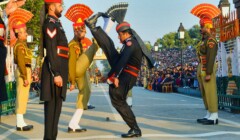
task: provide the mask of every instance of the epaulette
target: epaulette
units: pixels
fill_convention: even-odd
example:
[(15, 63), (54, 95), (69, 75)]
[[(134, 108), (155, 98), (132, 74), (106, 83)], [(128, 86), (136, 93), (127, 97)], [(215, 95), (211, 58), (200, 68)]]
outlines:
[(209, 48), (213, 48), (217, 43), (217, 40), (215, 39), (216, 38), (210, 37), (207, 42), (207, 44)]
[(75, 46), (77, 45), (77, 42), (73, 40), (71, 41), (70, 42), (68, 46), (70, 46), (68, 47)]
[(25, 49), (24, 47), (19, 45), (18, 49), (24, 54), (26, 50)]
[(216, 39), (213, 37), (209, 37), (207, 42), (211, 42), (212, 41), (217, 44), (218, 43)]
[(72, 47), (72, 45), (75, 50), (76, 48), (75, 52), (77, 55), (80, 54), (80, 47), (79, 47), (77, 42), (73, 40), (71, 42), (70, 40), (69, 47)]
[(56, 20), (50, 17), (49, 20), (49, 22), (56, 23)]

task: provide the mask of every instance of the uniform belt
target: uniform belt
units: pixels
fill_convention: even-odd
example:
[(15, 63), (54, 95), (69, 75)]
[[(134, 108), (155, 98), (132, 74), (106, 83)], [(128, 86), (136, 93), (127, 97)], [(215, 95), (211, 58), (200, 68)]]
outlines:
[(124, 68), (124, 72), (126, 72), (136, 77), (138, 76), (139, 69), (133, 66), (129, 65), (128, 65)]
[(57, 46), (57, 52), (58, 56), (66, 58), (68, 58), (69, 50), (69, 48), (62, 46)]
[(31, 69), (31, 64), (25, 64), (26, 67), (30, 67)]

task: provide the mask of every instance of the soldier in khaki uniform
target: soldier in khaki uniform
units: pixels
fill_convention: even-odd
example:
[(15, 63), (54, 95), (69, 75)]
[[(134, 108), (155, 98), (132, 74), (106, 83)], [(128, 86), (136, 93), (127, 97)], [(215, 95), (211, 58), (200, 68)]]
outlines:
[[(216, 7), (214, 5), (208, 4), (204, 3), (206, 4), (200, 4), (193, 8), (191, 12), (193, 14), (200, 18), (200, 22), (202, 38), (201, 42), (198, 44), (197, 49), (197, 54), (199, 61), (198, 69), (197, 71), (197, 75), (199, 83), (200, 90), (202, 95), (205, 107), (207, 111), (207, 113), (205, 117), (201, 119), (197, 119), (197, 122), (206, 125), (211, 125), (218, 124), (218, 106), (216, 86), (216, 66), (215, 59), (217, 54), (218, 46), (217, 40), (215, 38), (211, 33), (211, 29), (213, 28), (212, 21), (212, 19), (220, 14), (220, 10)], [(209, 11), (207, 12), (201, 12), (203, 11)], [(207, 13), (212, 13), (210, 14), (205, 14)]]
[[(84, 19), (88, 18), (93, 12), (91, 10), (88, 6), (81, 4), (75, 4), (69, 8), (65, 16), (71, 21), (75, 23), (73, 24), (74, 34), (74, 38), (70, 41), (69, 46), (69, 72), (70, 90), (76, 89), (75, 88), (75, 83), (77, 83), (77, 86), (79, 90), (79, 93), (77, 97), (76, 106), (76, 110), (72, 117), (72, 118), (69, 123), (68, 130), (68, 132), (81, 132), (86, 131), (86, 129), (79, 126), (79, 123), (81, 119), (83, 112), (84, 108), (87, 108), (87, 103), (89, 98), (90, 92), (90, 88), (88, 83), (87, 74), (86, 72), (90, 65), (97, 50), (98, 50), (98, 46), (94, 43), (92, 45), (92, 43), (89, 39), (85, 38), (86, 30), (84, 22)], [(87, 47), (90, 46), (89, 48)]]
[(13, 28), (15, 35), (17, 39), (16, 43), (14, 47), (14, 61), (17, 66), (15, 73), (17, 85), (16, 107), (16, 113), (17, 125), (16, 127), (17, 131), (28, 131), (34, 128), (33, 127), (32, 125), (27, 125), (24, 120), (23, 116), (26, 112), (27, 104), (29, 95), (29, 91), (31, 83), (31, 65), (32, 53), (30, 49), (28, 48), (26, 40), (27, 40), (27, 36), (26, 25), (25, 23), (29, 21), (33, 16), (31, 12), (22, 9), (18, 9), (10, 15), (9, 22), (11, 28)]

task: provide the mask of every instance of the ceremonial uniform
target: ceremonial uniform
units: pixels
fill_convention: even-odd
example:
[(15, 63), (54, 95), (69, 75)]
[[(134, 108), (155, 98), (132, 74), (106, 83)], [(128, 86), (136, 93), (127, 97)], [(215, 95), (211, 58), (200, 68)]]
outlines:
[(84, 109), (87, 109), (87, 105), (90, 95), (91, 92), (87, 72), (88, 69), (93, 60), (93, 58), (95, 54), (98, 49), (98, 46), (85, 37), (86, 31), (85, 25), (83, 21), (87, 18), (93, 13), (91, 9), (87, 6), (82, 4), (73, 4), (67, 11), (65, 15), (69, 20), (73, 22), (74, 35), (74, 39), (69, 43), (70, 52), (69, 50), (69, 80), (71, 84), (71, 85), (75, 85), (76, 82), (79, 90), (79, 93), (77, 97), (76, 106), (76, 110), (71, 119), (68, 126), (68, 132), (82, 132), (88, 130), (80, 127), (79, 123), (81, 119), (83, 112)]
[(17, 131), (28, 131), (34, 128), (32, 125), (28, 125), (25, 123), (23, 115), (26, 113), (27, 104), (29, 95), (29, 91), (31, 83), (31, 65), (32, 53), (30, 49), (28, 49), (27, 42), (27, 35), (26, 31), (27, 31), (26, 23), (33, 17), (32, 13), (26, 10), (18, 8), (17, 10), (10, 14), (9, 19), (9, 25), (10, 29), (13, 29), (17, 39), (17, 41), (14, 46), (14, 62), (17, 66), (17, 69), (15, 70), (16, 86), (16, 92), (17, 90), (16, 99), (16, 117), (17, 123), (16, 127)]
[(201, 42), (198, 44), (197, 49), (197, 54), (199, 62), (198, 68), (197, 71), (197, 76), (199, 83), (199, 85), (203, 100), (207, 113), (205, 117), (201, 119), (197, 119), (197, 122), (206, 125), (211, 125), (218, 124), (218, 108), (216, 80), (216, 65), (215, 60), (217, 53), (218, 48), (218, 44), (217, 41), (213, 35), (211, 35), (211, 28), (213, 28), (213, 26), (212, 19), (219, 15), (221, 12), (217, 7), (211, 4), (205, 3), (195, 6), (191, 11), (191, 13), (196, 16), (200, 18), (200, 22), (202, 38)]
[(98, 49), (98, 45), (96, 44), (92, 44), (85, 52), (81, 52), (83, 51), (82, 47), (82, 43), (73, 39), (74, 40), (70, 41), (69, 46), (70, 51), (69, 52), (69, 80), (71, 84), (73, 84), (77, 83), (77, 84), (79, 91), (78, 97), (77, 100), (76, 108), (80, 108), (83, 109), (87, 108), (87, 103), (89, 99), (90, 95), (90, 86), (91, 86), (88, 79), (87, 70), (92, 62), (95, 54)]
[(4, 76), (5, 78), (6, 70), (6, 61), (7, 53), (7, 49), (4, 44), (4, 37), (5, 27), (4, 23), (1, 18), (0, 16), (0, 111), (1, 109), (1, 103), (2, 101), (6, 101), (8, 99), (7, 94), (5, 79)]
[[(86, 22), (92, 33), (94, 37), (97, 41), (100, 47), (101, 47), (105, 54), (111, 67), (111, 69), (108, 75), (109, 91), (110, 97), (112, 104), (119, 113), (130, 128), (129, 134), (123, 134), (122, 137), (137, 137), (141, 136), (141, 130), (137, 124), (135, 116), (131, 109), (126, 102), (128, 91), (132, 89), (136, 82), (139, 70), (141, 66), (142, 58), (144, 56), (150, 61), (152, 60), (147, 51), (145, 51), (145, 47), (140, 37), (136, 33), (135, 31), (131, 29), (129, 24), (127, 22), (119, 23), (116, 29), (118, 33), (126, 30), (130, 30), (134, 34), (123, 41), (122, 40), (123, 46), (119, 54), (115, 48), (114, 44), (110, 37), (103, 31), (101, 27), (94, 27), (89, 23), (91, 23), (91, 19)], [(119, 86), (116, 88), (114, 84), (114, 78), (119, 78)], [(153, 66), (152, 63), (149, 65)], [(94, 16), (93, 19), (94, 21)]]
[[(44, 103), (44, 114), (45, 118), (44, 139), (56, 139), (58, 131), (58, 124), (62, 106), (62, 101), (65, 101), (66, 97), (68, 77), (68, 51), (69, 51), (67, 38), (66, 37), (65, 32), (59, 19), (54, 16), (48, 15), (44, 22), (42, 29), (43, 41), (43, 46), (46, 50), (46, 54), (42, 68), (41, 79), (41, 89), (40, 98)], [(62, 81), (62, 87), (58, 86), (54, 83), (54, 78), (61, 75)], [(61, 5), (62, 1), (60, 0), (45, 0), (46, 4), (48, 2), (60, 3)]]
[[(16, 44), (14, 47), (14, 61), (16, 65), (17, 63), (17, 68), (15, 72), (16, 80), (17, 84), (17, 88), (16, 105), (16, 114), (25, 114), (26, 112), (27, 105), (29, 94), (30, 87), (31, 83), (31, 66), (32, 52), (27, 46), (27, 45), (26, 41), (18, 40), (17, 40)], [(28, 80), (29, 82), (28, 86), (23, 86), (24, 82), (24, 80)]]
[[(197, 54), (199, 62), (197, 73), (200, 89), (204, 103), (206, 110), (208, 110), (210, 112), (218, 112), (217, 94), (216, 87), (216, 66), (215, 59), (217, 54), (218, 46), (216, 39), (209, 34), (207, 34), (203, 36), (203, 39), (197, 48)], [(205, 79), (204, 79), (206, 75), (211, 75), (211, 80), (209, 81), (205, 81)]]

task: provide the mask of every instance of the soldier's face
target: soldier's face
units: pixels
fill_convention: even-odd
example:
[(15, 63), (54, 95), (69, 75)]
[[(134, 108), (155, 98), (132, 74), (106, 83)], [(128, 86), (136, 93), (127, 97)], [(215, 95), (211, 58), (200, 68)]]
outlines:
[(18, 38), (22, 40), (27, 40), (27, 37), (28, 35), (25, 27), (23, 30), (22, 28), (18, 34)]
[(59, 19), (61, 16), (61, 14), (63, 10), (62, 4), (60, 3), (55, 3), (54, 7), (55, 5), (55, 14)]
[(119, 32), (118, 35), (118, 37), (121, 43), (125, 42), (123, 41), (125, 40), (129, 37), (127, 33)]
[(201, 26), (200, 33), (203, 34), (211, 32), (210, 31), (210, 29), (205, 27), (206, 26)]
[(86, 29), (81, 29), (79, 32), (79, 37), (80, 39), (84, 39), (86, 34)]

